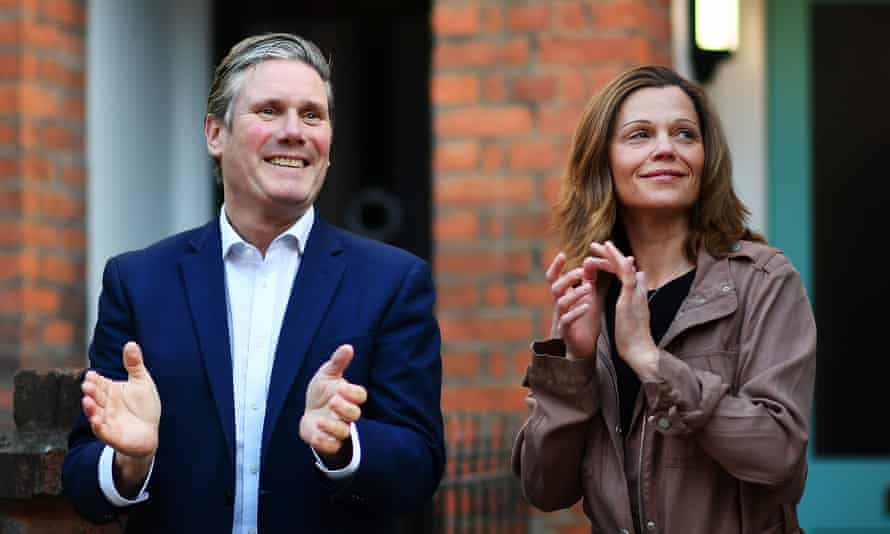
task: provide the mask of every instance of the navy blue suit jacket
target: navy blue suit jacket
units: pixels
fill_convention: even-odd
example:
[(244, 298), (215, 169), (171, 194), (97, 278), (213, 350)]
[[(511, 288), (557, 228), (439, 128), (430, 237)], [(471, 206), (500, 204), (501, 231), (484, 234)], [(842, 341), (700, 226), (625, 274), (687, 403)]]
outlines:
[[(432, 495), (442, 476), (445, 458), (440, 399), (441, 380), (440, 335), (434, 315), (434, 289), (428, 264), (403, 251), (344, 232), (317, 218), (308, 239), (283, 322), (272, 371), (263, 435), (258, 518), (260, 532), (389, 532), (395, 515), (413, 511)], [(105, 267), (97, 324), (89, 351), (91, 367), (106, 377), (125, 379), (121, 349), (128, 340), (138, 341), (161, 396), (162, 412), (154, 470), (148, 488), (150, 500), (128, 508), (128, 532), (231, 532), (235, 481), (233, 381), (219, 221), (215, 220), (204, 226), (169, 238), (146, 249), (113, 257)], [(361, 463), (353, 478), (335, 484), (316, 469), (310, 448), (299, 438), (298, 425), (304, 410), (307, 382), (342, 343), (352, 343), (356, 353), (344, 377), (367, 388), (369, 396), (357, 425), (362, 451)], [(94, 435), (82, 414), (71, 435), (63, 470), (63, 491), (83, 516), (95, 522), (110, 521), (122, 510), (107, 503), (98, 485), (98, 460), (104, 445)]]

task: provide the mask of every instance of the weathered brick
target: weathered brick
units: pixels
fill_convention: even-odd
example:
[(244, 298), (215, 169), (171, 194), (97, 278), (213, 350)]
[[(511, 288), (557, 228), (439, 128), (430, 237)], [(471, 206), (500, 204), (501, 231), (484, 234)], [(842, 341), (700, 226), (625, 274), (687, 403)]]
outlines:
[(503, 6), (497, 5), (493, 5), (485, 8), (484, 7), (482, 16), (483, 20), (483, 30), (488, 34), (496, 34), (502, 31), (503, 27)]
[(455, 6), (436, 3), (434, 6), (432, 16), (432, 24), (434, 33), (441, 36), (464, 35), (474, 35), (478, 33), (480, 29), (480, 9), (478, 5), (474, 4)]
[(590, 2), (592, 21), (597, 27), (615, 29), (626, 29), (637, 30), (643, 27), (648, 33), (657, 34), (662, 33), (664, 25), (670, 26), (670, 15), (669, 8), (655, 8), (637, 0), (617, 0), (608, 2)]
[(490, 377), (497, 379), (502, 379), (510, 374), (512, 370), (512, 355), (506, 353), (502, 351), (492, 351), (487, 358), (487, 370)]
[(503, 316), (486, 316), (475, 314), (468, 316), (453, 317), (449, 314), (444, 314), (440, 319), (440, 325), (443, 333), (443, 337), (451, 342), (462, 341), (526, 341), (532, 338), (534, 330), (534, 322), (532, 317), (519, 315)]
[(61, 171), (60, 175), (63, 182), (80, 190), (82, 190), (86, 184), (86, 171), (84, 165), (80, 163), (65, 163), (60, 165)]
[(17, 53), (2, 53), (0, 56), (0, 79), (5, 80), (18, 79), (21, 67), (21, 54)]
[(485, 298), (485, 302), (488, 306), (497, 307), (502, 307), (509, 303), (508, 302), (510, 297), (509, 289), (502, 283), (495, 282), (488, 284), (484, 292)]
[(48, 322), (44, 328), (43, 339), (48, 345), (66, 345), (74, 342), (75, 330), (75, 326), (73, 322), (65, 320), (56, 319)]
[(513, 82), (513, 94), (521, 100), (535, 102), (552, 100), (555, 96), (557, 92), (557, 80), (553, 75), (522, 76)]
[(480, 361), (480, 354), (471, 352), (449, 352), (444, 354), (442, 359), (443, 367), (443, 372), (446, 378), (446, 381), (450, 382), (454, 379), (471, 379), (479, 376), (482, 368)]
[(526, 107), (516, 106), (503, 106), (499, 107), (470, 107), (438, 112), (435, 119), (435, 130), (437, 135), (454, 136), (506, 136), (522, 134), (529, 132), (532, 124), (530, 111)]
[(473, 75), (453, 74), (438, 74), (433, 77), (431, 84), (431, 98), (433, 103), (439, 105), (476, 103), (479, 99), (481, 93), (479, 77)]
[(506, 41), (474, 40), (451, 42), (438, 42), (434, 50), (434, 65), (437, 69), (455, 67), (480, 67), (513, 66), (525, 64), (529, 58), (529, 44), (526, 38), (518, 37)]
[[(7, 117), (15, 116), (20, 110), (19, 93), (19, 89), (18, 85), (0, 85), (0, 115)], [(2, 35), (2, 24), (0, 24), (0, 35)]]
[(517, 385), (513, 386), (493, 385), (476, 386), (470, 385), (446, 385), (442, 389), (442, 408), (447, 411), (505, 412), (524, 412), (527, 390)]
[(437, 287), (437, 306), (439, 310), (458, 310), (472, 308), (476, 306), (480, 303), (479, 289), (475, 283), (438, 282)]
[(518, 276), (527, 276), (532, 266), (531, 253), (527, 250), (451, 250), (445, 249), (437, 252), (434, 262), (436, 267), (436, 272), (441, 275), (459, 275), (468, 276), (473, 278), (495, 274), (510, 274)]
[(72, 195), (66, 193), (51, 191), (41, 194), (41, 202), (40, 209), (45, 215), (60, 219), (83, 219), (85, 206), (82, 200)]
[(534, 142), (532, 143), (514, 143), (510, 148), (510, 166), (512, 169), (525, 171), (530, 170), (545, 170), (554, 167), (560, 160), (560, 152), (553, 143), (545, 142)]
[(498, 144), (492, 143), (485, 146), (482, 152), (481, 161), (483, 170), (490, 171), (501, 168), (504, 160), (503, 149)]
[(52, 282), (73, 284), (79, 280), (81, 275), (79, 262), (75, 261), (69, 257), (49, 254), (43, 257), (40, 264), (40, 273), (43, 279)]
[(543, 307), (552, 306), (553, 302), (552, 294), (550, 290), (550, 285), (545, 281), (537, 282), (516, 282), (513, 286), (513, 292), (517, 305), (524, 307), (528, 307), (539, 306)]
[(558, 94), (563, 101), (568, 102), (587, 101), (594, 93), (590, 86), (585, 73), (579, 70), (570, 68), (560, 70), (556, 76), (558, 83)]
[(437, 241), (446, 240), (457, 240), (470, 241), (475, 240), (478, 236), (480, 223), (478, 214), (474, 211), (464, 210), (442, 214), (437, 214), (434, 221), (433, 236)]
[(576, 1), (566, 2), (558, 4), (558, 12), (557, 16), (558, 24), (558, 29), (571, 31), (575, 31), (589, 26), (588, 14), (584, 5), (580, 2)]
[(438, 179), (434, 185), (434, 197), (436, 202), (445, 205), (458, 205), (504, 203), (527, 203), (532, 200), (535, 190), (534, 182), (532, 178), (525, 176), (495, 177), (462, 177), (445, 177)]
[(585, 37), (541, 36), (540, 41), (540, 58), (543, 63), (557, 65), (586, 65), (602, 63), (636, 64), (647, 63), (651, 56), (651, 51), (648, 39), (642, 36), (613, 36)]
[(571, 136), (575, 131), (583, 113), (583, 105), (553, 106), (539, 108), (536, 114), (536, 122), (540, 133), (558, 136)]
[(20, 176), (29, 180), (45, 181), (51, 178), (54, 170), (54, 163), (44, 156), (39, 156), (31, 153), (20, 158)]
[(24, 302), (24, 290), (20, 287), (0, 287), (0, 313), (20, 313), (23, 308)]
[(0, 20), (0, 45), (16, 45), (20, 44), (22, 29), (22, 24), (20, 20), (14, 19), (10, 19), (8, 20)]
[(64, 430), (69, 429), (80, 412), (80, 370), (63, 370), (56, 369), (40, 372), (33, 370), (22, 370), (15, 374), (14, 416), (18, 431), (31, 431), (59, 429)]
[(546, 237), (551, 229), (551, 223), (549, 210), (545, 212), (531, 211), (525, 211), (513, 214), (509, 219), (509, 225), (511, 234), (514, 239), (521, 240), (538, 240)]
[(436, 145), (434, 153), (434, 160), (433, 167), (438, 171), (470, 170), (477, 167), (479, 163), (481, 149), (479, 141), (475, 140), (466, 140), (468, 141), (441, 142)]
[[(0, 181), (9, 181), (18, 179), (20, 176), (20, 162), (18, 158), (0, 158)], [(14, 201), (10, 198), (9, 192), (2, 192), (0, 194), (8, 198), (0, 199), (0, 207), (4, 208), (8, 208), (14, 205)]]
[(73, 131), (69, 128), (53, 125), (48, 125), (42, 129), (41, 142), (42, 148), (58, 150), (83, 150), (82, 135), (78, 132)]
[(516, 5), (510, 7), (508, 13), (508, 28), (512, 31), (517, 32), (540, 31), (550, 26), (551, 9), (549, 5)]
[[(560, 174), (555, 174), (547, 177), (544, 181), (542, 186), (543, 192), (543, 196), (547, 205), (554, 206), (559, 197), (563, 182), (563, 176)], [(566, 154), (566, 159), (569, 157)]]
[(83, 26), (85, 17), (84, 3), (71, 0), (42, 0), (40, 13), (49, 20), (70, 26)]
[(49, 314), (57, 313), (60, 301), (58, 291), (54, 289), (44, 287), (26, 286), (23, 292), (24, 303), (30, 311), (41, 312)]
[(508, 93), (506, 81), (504, 76), (500, 74), (494, 74), (485, 77), (483, 84), (483, 92), (484, 98), (487, 102), (496, 103), (502, 103), (507, 99)]

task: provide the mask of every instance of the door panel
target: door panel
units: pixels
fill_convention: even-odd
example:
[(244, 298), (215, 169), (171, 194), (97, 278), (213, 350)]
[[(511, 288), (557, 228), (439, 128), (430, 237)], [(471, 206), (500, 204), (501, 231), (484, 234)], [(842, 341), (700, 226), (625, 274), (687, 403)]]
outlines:
[(852, 2), (804, 0), (772, 0), (768, 3), (769, 129), (769, 236), (772, 243), (785, 250), (805, 277), (819, 325), (819, 347), (815, 411), (811, 434), (810, 469), (806, 492), (799, 508), (802, 525), (809, 533), (825, 534), (890, 532), (887, 490), (890, 485), (890, 448), (881, 397), (888, 356), (879, 319), (887, 315), (883, 303), (890, 297), (884, 272), (869, 245), (883, 246), (885, 230), (881, 209), (890, 187), (887, 164), (876, 166), (872, 157), (890, 153), (886, 134), (890, 113), (886, 79), (880, 77), (890, 59), (885, 42), (890, 20), (890, 1)]

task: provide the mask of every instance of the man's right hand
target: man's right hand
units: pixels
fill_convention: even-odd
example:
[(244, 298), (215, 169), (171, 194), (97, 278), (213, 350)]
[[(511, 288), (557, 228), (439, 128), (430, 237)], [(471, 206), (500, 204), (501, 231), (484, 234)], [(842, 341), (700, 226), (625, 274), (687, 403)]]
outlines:
[(158, 433), (161, 411), (161, 403), (155, 383), (145, 366), (139, 345), (131, 341), (123, 347), (123, 362), (128, 374), (127, 381), (114, 381), (103, 377), (94, 371), (87, 372), (81, 387), (83, 393), (82, 404), (95, 436), (115, 450), (114, 474), (116, 484), (122, 493), (135, 493), (147, 474), (158, 445)]

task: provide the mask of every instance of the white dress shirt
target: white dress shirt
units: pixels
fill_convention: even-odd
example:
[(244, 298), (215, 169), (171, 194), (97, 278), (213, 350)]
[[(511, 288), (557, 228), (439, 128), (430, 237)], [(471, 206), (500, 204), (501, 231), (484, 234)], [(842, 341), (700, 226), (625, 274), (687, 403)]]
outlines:
[[(257, 248), (243, 239), (230, 224), (223, 206), (219, 217), (226, 284), (230, 345), (233, 362), (233, 378), (235, 433), (235, 489), (233, 534), (256, 534), (262, 440), (267, 398), (273, 364), (280, 331), (293, 284), (315, 216), (313, 206), (289, 228), (274, 239), (263, 256)], [(139, 495), (133, 500), (123, 498), (114, 486), (112, 472), (113, 450), (106, 446), (99, 463), (100, 486), (107, 499), (114, 505), (123, 506), (144, 501), (148, 498), (146, 489), (151, 470)], [(349, 476), (358, 468), (361, 452), (355, 425), (349, 425), (354, 449), (350, 465), (338, 470), (327, 470), (316, 454), (316, 465), (331, 478), (337, 479)]]

